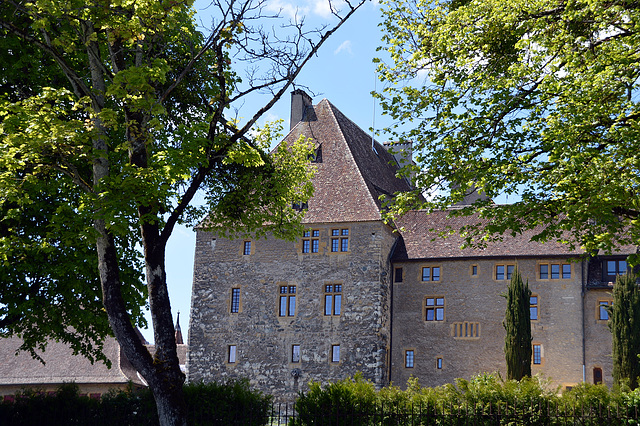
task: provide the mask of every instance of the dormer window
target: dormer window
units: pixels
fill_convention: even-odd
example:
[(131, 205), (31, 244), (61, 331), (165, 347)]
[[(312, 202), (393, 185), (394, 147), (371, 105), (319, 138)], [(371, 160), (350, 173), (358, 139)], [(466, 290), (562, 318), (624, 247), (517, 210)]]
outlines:
[(292, 208), (297, 211), (309, 210), (308, 209), (308, 203), (304, 202), (293, 202), (292, 204)]
[(322, 163), (322, 148), (320, 144), (314, 151), (313, 153), (309, 155), (308, 159), (309, 159), (311, 163)]
[(609, 259), (603, 261), (602, 276), (603, 274), (603, 282), (615, 282), (618, 275), (623, 275), (627, 273), (628, 269), (627, 263), (625, 259)]

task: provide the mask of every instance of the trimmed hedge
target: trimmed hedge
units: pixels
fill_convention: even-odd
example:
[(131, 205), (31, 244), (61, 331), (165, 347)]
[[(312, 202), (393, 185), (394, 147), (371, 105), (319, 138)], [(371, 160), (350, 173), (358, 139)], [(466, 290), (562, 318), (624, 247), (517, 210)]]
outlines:
[(416, 379), (409, 379), (406, 391), (394, 386), (376, 390), (373, 384), (358, 374), (352, 378), (324, 385), (316, 382), (311, 383), (308, 392), (300, 394), (295, 406), (298, 417), (289, 421), (290, 426), (325, 425), (329, 426), (350, 425), (510, 425), (597, 425), (640, 424), (637, 420), (640, 413), (640, 391), (611, 391), (604, 385), (581, 384), (562, 393), (541, 377), (525, 378), (519, 381), (512, 380), (504, 381), (498, 376), (487, 374), (474, 377), (470, 380), (458, 379), (455, 383), (433, 388), (421, 388)]
[[(152, 394), (148, 389), (113, 391), (104, 395), (98, 400), (79, 395), (78, 386), (72, 383), (68, 383), (61, 386), (53, 396), (32, 390), (26, 390), (17, 395), (14, 402), (3, 402), (0, 406), (0, 425), (12, 425), (21, 426), (62, 425), (123, 426), (128, 425), (153, 426), (158, 425), (156, 409)], [(262, 425), (266, 424), (271, 406), (271, 397), (250, 389), (247, 380), (229, 382), (225, 384), (207, 383), (188, 384), (183, 387), (187, 403), (188, 425)]]

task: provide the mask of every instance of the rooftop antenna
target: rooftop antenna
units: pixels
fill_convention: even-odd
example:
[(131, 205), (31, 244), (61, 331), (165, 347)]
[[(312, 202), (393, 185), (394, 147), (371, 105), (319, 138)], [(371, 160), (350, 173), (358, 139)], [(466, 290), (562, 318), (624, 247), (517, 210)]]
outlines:
[[(375, 109), (376, 105), (375, 96), (372, 95), (373, 111), (372, 124), (372, 128), (371, 145), (373, 152), (377, 155), (378, 153), (375, 147)], [(377, 74), (375, 68), (374, 71), (374, 93), (377, 89)]]

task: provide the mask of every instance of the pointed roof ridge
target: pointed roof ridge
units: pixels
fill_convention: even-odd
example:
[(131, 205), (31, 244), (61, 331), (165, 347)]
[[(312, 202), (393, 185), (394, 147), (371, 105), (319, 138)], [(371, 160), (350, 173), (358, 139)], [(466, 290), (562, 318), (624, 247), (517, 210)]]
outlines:
[(303, 119), (295, 125), (282, 142), (289, 145), (302, 135), (312, 139), (315, 146), (322, 149), (322, 156), (312, 164), (317, 169), (313, 178), (314, 196), (309, 201), (304, 223), (335, 223), (377, 221), (382, 219), (382, 203), (378, 198), (384, 194), (390, 195), (397, 191), (405, 191), (411, 189), (405, 179), (395, 177), (398, 167), (394, 157), (379, 143), (346, 116), (326, 98), (317, 104), (308, 106)]
[(362, 133), (367, 134), (359, 126), (349, 119), (334, 105), (327, 99), (323, 98), (318, 104), (325, 102), (328, 104), (333, 120), (340, 130), (340, 135), (343, 141), (346, 145), (351, 159), (358, 170), (359, 171), (358, 176), (362, 181), (363, 184), (369, 189), (368, 193), (369, 197), (368, 200), (371, 204), (371, 207), (377, 210), (380, 215), (377, 219), (381, 218), (381, 213), (380, 208), (374, 195), (372, 192), (369, 184), (365, 178), (362, 168), (357, 160), (351, 145), (351, 141), (344, 135), (343, 127), (338, 119), (336, 112), (341, 115), (358, 129)]
[(177, 315), (177, 317), (175, 329), (175, 336), (176, 344), (181, 345), (179, 344), (184, 344), (183, 338), (179, 322), (180, 317), (180, 313), (178, 310)]
[[(395, 157), (385, 149), (383, 145), (376, 140), (371, 135), (350, 119), (338, 108), (328, 100), (327, 101), (331, 107), (332, 113), (338, 125), (361, 175), (368, 187), (375, 205), (381, 211), (382, 207), (378, 197), (382, 194), (392, 196), (395, 192), (411, 189), (405, 180), (396, 177), (396, 173), (399, 169), (399, 165)], [(350, 131), (355, 131), (365, 138), (358, 141), (357, 138), (346, 138), (344, 134)], [(358, 154), (354, 154), (355, 143), (361, 143), (363, 146), (357, 148), (364, 148), (364, 152)], [(356, 127), (354, 129), (347, 129), (348, 125)], [(366, 154), (370, 155), (368, 159), (363, 158)], [(376, 166), (374, 171), (371, 167), (364, 166)]]

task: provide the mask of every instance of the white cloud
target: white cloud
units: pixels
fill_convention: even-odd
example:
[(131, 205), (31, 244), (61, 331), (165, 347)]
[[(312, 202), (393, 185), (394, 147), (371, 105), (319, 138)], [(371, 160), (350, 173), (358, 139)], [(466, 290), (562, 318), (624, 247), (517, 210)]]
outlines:
[(335, 56), (336, 55), (344, 51), (350, 54), (352, 54), (352, 52), (351, 45), (352, 45), (350, 40), (345, 40), (334, 52)]
[(315, 15), (325, 19), (331, 18), (335, 12), (338, 12), (345, 4), (344, 0), (267, 0), (266, 10), (273, 12), (280, 13), (284, 16), (294, 19), (310, 15)]
[(278, 13), (293, 20), (299, 20), (299, 18), (308, 14), (309, 14), (309, 7), (304, 7), (300, 5), (293, 2), (289, 2), (281, 0), (269, 0), (267, 4), (265, 9), (268, 11)]
[(332, 16), (332, 11), (335, 11), (335, 4), (328, 0), (313, 0), (313, 11), (315, 14), (325, 18)]

